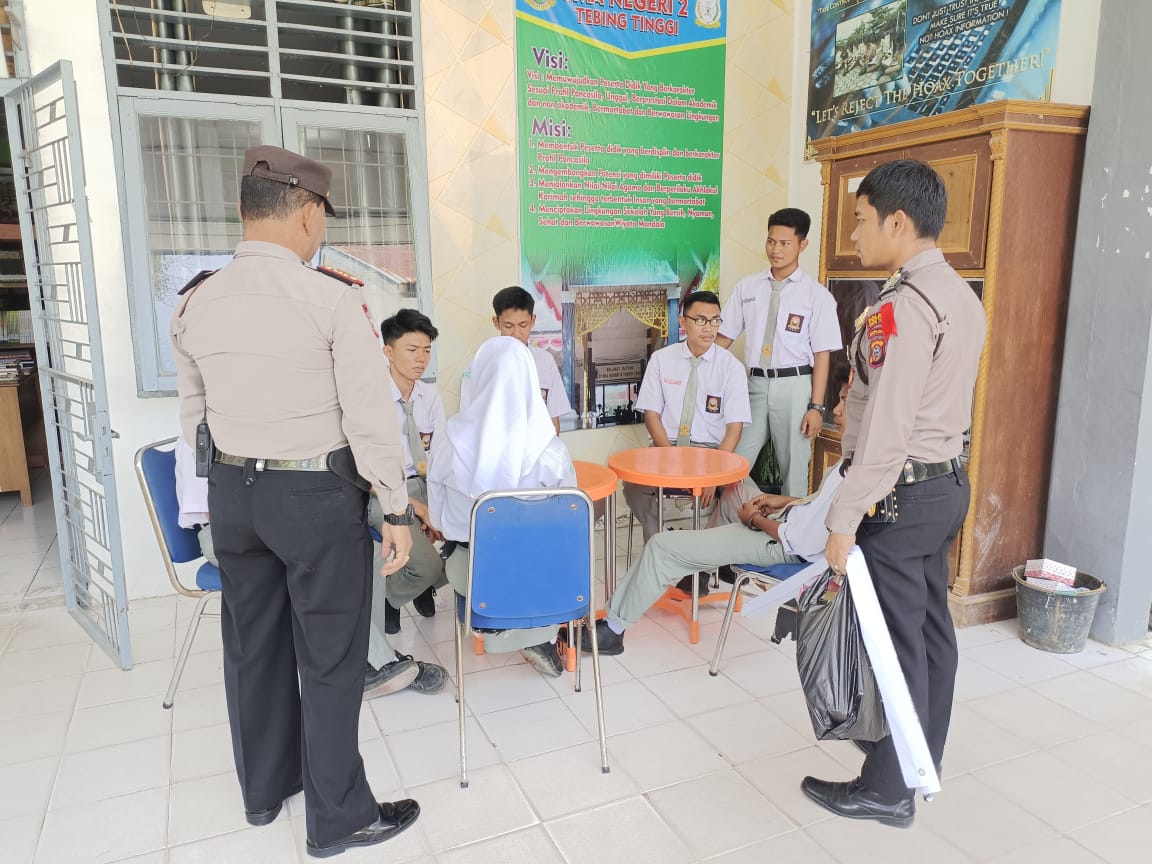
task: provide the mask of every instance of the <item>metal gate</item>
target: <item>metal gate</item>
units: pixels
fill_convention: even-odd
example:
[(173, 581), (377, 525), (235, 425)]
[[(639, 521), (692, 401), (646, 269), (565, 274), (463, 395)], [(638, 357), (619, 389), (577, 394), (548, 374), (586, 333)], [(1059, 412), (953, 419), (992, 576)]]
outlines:
[(70, 63), (62, 60), (5, 96), (5, 104), (45, 420), (66, 602), (70, 613), (125, 670), (131, 667), (126, 594), (108, 410), (76, 94)]

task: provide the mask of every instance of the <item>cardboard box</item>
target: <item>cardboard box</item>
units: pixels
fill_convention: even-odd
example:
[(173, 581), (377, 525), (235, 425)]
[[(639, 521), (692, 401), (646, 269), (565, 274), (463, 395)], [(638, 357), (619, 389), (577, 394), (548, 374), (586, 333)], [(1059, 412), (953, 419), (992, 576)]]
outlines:
[(1024, 575), (1026, 579), (1032, 577), (1056, 581), (1070, 587), (1074, 587), (1077, 569), (1071, 566), (1045, 558), (1046, 559), (1031, 559), (1026, 562)]

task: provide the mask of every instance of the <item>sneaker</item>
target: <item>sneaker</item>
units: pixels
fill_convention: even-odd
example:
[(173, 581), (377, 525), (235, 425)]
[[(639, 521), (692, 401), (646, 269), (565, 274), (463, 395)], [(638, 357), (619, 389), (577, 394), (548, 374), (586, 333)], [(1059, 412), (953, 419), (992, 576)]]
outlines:
[(386, 664), (378, 670), (368, 664), (366, 668), (363, 695), (363, 699), (367, 700), (399, 691), (409, 687), (417, 678), (420, 670), (416, 662), (409, 658), (400, 659), (398, 654), (398, 659)]
[(720, 566), (718, 574), (719, 581), (730, 585), (735, 583), (736, 575), (731, 565), (726, 564)]
[[(598, 650), (601, 655), (612, 656), (622, 654), (624, 650), (623, 644), (624, 634), (618, 634), (611, 630), (606, 620), (602, 619), (596, 621), (596, 633)], [(591, 652), (592, 648), (590, 634), (586, 628), (582, 633), (582, 643), (581, 648), (583, 652)]]
[(419, 614), (426, 618), (433, 617), (436, 613), (435, 597), (437, 596), (435, 588), (429, 587), (412, 601), (412, 605)]
[(400, 610), (392, 605), (391, 603), (386, 601), (385, 606), (385, 633), (392, 635), (400, 632)]
[(551, 677), (560, 677), (563, 671), (563, 661), (555, 642), (547, 642), (523, 649), (523, 653), (536, 670), (542, 674)]
[[(418, 667), (418, 674), (407, 689), (424, 694), (430, 695), (441, 691), (445, 685), (448, 676), (445, 668), (437, 664), (420, 661), (415, 661)], [(404, 655), (397, 652), (397, 660), (411, 661), (414, 659), (409, 655)]]
[(710, 573), (706, 572), (702, 572), (695, 574), (691, 574), (682, 578), (675, 587), (690, 596), (692, 592), (692, 582), (693, 578), (697, 579), (699, 584), (699, 592), (698, 596), (702, 598), (709, 594)]

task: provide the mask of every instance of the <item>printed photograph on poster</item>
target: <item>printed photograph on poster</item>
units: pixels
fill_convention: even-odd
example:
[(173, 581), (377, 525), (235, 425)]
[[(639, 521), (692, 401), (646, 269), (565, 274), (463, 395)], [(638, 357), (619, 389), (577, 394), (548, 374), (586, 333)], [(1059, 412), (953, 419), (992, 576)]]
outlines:
[(720, 0), (653, 4), (651, 9), (614, 10), (545, 0), (518, 0), (516, 28), (522, 285), (536, 296), (536, 322), (531, 341), (556, 357), (575, 413), (561, 420), (561, 429), (640, 423), (634, 406), (650, 353), (679, 338), (679, 300), (690, 290), (718, 288), (726, 4)]
[(814, 140), (956, 110), (970, 105), (1004, 99), (1047, 100), (1055, 61), (1061, 0), (814, 0), (811, 29), (812, 45), (807, 137)]

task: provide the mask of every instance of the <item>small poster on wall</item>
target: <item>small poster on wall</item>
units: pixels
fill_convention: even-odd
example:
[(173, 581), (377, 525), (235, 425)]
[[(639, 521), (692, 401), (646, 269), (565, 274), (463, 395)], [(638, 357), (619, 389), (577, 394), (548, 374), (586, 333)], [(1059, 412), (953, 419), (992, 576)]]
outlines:
[(727, 0), (612, 0), (517, 0), (516, 44), (522, 286), (537, 295), (535, 343), (556, 353), (577, 419), (568, 422), (598, 426), (602, 418), (632, 417), (632, 404), (648, 355), (677, 336), (678, 302), (688, 289), (718, 289)]
[(814, 0), (812, 11), (812, 44), (807, 136), (813, 140), (943, 113), (979, 103), (1008, 99), (1047, 99), (1055, 60), (1061, 0)]

